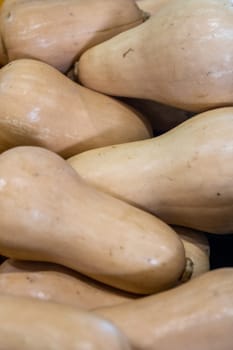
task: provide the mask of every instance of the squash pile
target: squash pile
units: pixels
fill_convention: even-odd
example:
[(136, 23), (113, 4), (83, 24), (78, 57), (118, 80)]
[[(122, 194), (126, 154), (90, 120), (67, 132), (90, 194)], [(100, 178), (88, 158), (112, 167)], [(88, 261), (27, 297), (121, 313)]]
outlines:
[(233, 234), (233, 0), (3, 0), (0, 9), (0, 299), (0, 350), (171, 350), (233, 350), (233, 266), (210, 270), (210, 248), (206, 234)]

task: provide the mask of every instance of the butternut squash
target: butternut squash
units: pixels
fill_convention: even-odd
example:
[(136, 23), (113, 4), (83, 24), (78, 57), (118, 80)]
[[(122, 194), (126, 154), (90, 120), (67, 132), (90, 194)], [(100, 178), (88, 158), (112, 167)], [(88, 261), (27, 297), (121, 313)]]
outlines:
[(56, 303), (42, 301), (28, 298), (0, 295), (0, 308), (1, 312), (0, 323), (0, 350), (55, 350), (82, 350), (86, 349), (95, 350), (129, 350), (130, 348), (125, 336), (114, 326), (109, 322), (102, 319), (90, 313), (65, 305), (60, 305)]
[(59, 265), (48, 263), (21, 261), (7, 259), (4, 263), (0, 265), (0, 293), (18, 296), (24, 296), (36, 298), (65, 304), (69, 304), (86, 310), (118, 304), (134, 299), (137, 296), (126, 293), (99, 283), (73, 271)]
[(156, 15), (149, 18), (146, 22), (88, 50), (82, 55), (76, 69), (80, 81), (89, 88), (111, 95), (149, 99), (188, 111), (199, 112), (218, 107), (232, 106), (233, 102), (233, 19), (232, 0), (175, 0), (164, 5)]
[(86, 184), (66, 161), (51, 151), (37, 147), (17, 147), (0, 154), (0, 228), (0, 254), (17, 259), (54, 262), (71, 268), (102, 282), (127, 291), (142, 294), (148, 294), (171, 287), (180, 279), (185, 267), (185, 257), (183, 245), (174, 230), (157, 218), (130, 205), (101, 192)]
[(233, 233), (233, 218), (232, 214), (233, 200), (233, 108), (227, 107), (202, 113), (188, 120), (161, 136), (145, 141), (135, 142), (98, 149), (83, 153), (70, 159), (69, 162), (85, 180), (100, 189), (156, 215), (169, 224), (184, 226), (211, 233)]
[[(186, 258), (190, 260), (191, 267), (192, 269), (191, 274), (191, 278), (196, 277), (206, 272), (210, 269), (210, 249), (209, 245), (208, 240), (204, 234), (204, 233), (186, 228), (183, 227), (173, 226), (173, 228), (179, 236), (182, 241), (184, 245)], [(0, 270), (1, 272), (1, 267)]]
[(44, 147), (67, 157), (79, 152), (98, 147), (143, 139), (151, 136), (151, 129), (148, 123), (129, 107), (108, 97), (89, 90), (75, 83), (52, 67), (37, 60), (23, 59), (12, 62), (0, 69), (0, 152), (19, 145), (32, 145)]
[(133, 349), (138, 350), (169, 350), (173, 349), (178, 350), (232, 350), (233, 312), (233, 268), (224, 268), (208, 272), (196, 278), (181, 286), (159, 294), (147, 297), (121, 305), (113, 307), (100, 309), (96, 311), (97, 314), (110, 320), (120, 328), (130, 340)]
[(14, 1), (5, 0), (1, 13), (0, 20), (1, 34), (8, 60), (9, 61), (21, 58), (34, 58), (45, 62), (55, 67), (63, 72), (67, 71), (77, 57), (83, 52), (89, 48), (143, 22), (144, 18), (143, 12), (141, 11), (133, 0), (51, 0), (34, 0)]

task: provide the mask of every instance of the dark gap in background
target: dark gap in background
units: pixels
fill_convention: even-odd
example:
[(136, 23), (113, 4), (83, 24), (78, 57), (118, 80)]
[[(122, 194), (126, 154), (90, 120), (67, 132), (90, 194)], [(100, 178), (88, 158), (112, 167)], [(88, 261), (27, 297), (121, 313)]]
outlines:
[(211, 269), (214, 269), (222, 267), (233, 267), (233, 234), (227, 235), (229, 234), (225, 235), (208, 234), (207, 236), (209, 241), (210, 247), (210, 261)]

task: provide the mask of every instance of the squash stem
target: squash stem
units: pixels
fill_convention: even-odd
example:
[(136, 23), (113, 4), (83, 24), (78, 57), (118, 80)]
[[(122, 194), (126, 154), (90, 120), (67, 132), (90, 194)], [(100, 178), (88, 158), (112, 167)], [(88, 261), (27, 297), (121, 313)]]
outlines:
[(184, 271), (180, 279), (180, 282), (183, 283), (184, 283), (191, 279), (193, 272), (194, 263), (193, 262), (190, 258), (186, 258), (186, 262)]

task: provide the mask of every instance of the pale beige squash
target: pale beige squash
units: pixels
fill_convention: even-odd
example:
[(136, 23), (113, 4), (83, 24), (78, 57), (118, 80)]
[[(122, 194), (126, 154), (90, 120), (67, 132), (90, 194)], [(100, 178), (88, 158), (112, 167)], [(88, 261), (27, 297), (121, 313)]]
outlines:
[(156, 15), (159, 10), (165, 5), (168, 4), (172, 4), (170, 3), (174, 0), (136, 0), (136, 2), (139, 8), (143, 10), (143, 11), (147, 13), (151, 16), (152, 15)]
[(20, 145), (35, 145), (45, 147), (66, 157), (73, 155), (79, 152), (98, 147), (148, 138), (152, 135), (148, 122), (131, 108), (113, 99), (85, 88), (73, 82), (54, 68), (44, 63), (35, 60), (23, 59), (12, 62), (0, 69), (0, 151)]
[(138, 296), (123, 292), (117, 289), (111, 288), (106, 285), (97, 282), (62, 266), (55, 264), (39, 262), (25, 261), (20, 261), (8, 259), (0, 265), (0, 293), (11, 295), (31, 297), (49, 301), (52, 301), (64, 304), (69, 304), (86, 310), (115, 305), (132, 300)]
[(233, 233), (233, 137), (233, 108), (229, 107), (206, 112), (192, 118), (159, 137), (144, 141), (135, 142), (92, 150), (71, 158), (69, 162), (85, 180), (100, 189), (148, 211), (153, 213), (169, 224), (184, 226), (211, 233)]
[(89, 48), (143, 22), (145, 16), (133, 0), (46, 0), (29, 0), (19, 1), (5, 0), (1, 11), (0, 20), (1, 36), (4, 44), (6, 60), (10, 61), (21, 58), (33, 58), (38, 59), (50, 64), (60, 70), (64, 72), (68, 70), (74, 60), (83, 52)]
[(226, 268), (211, 271), (206, 273), (199, 277), (194, 279), (183, 285), (165, 292), (121, 305), (113, 307), (101, 309), (96, 311), (97, 314), (110, 320), (120, 328), (124, 332), (131, 342), (133, 350), (169, 350), (173, 349), (178, 350), (232, 350), (233, 310), (233, 268)]
[(82, 311), (77, 308), (50, 302), (46, 302), (29, 298), (0, 295), (0, 308), (1, 312), (0, 323), (0, 350), (65, 350), (82, 350), (86, 349), (91, 350), (131, 350), (126, 338), (115, 326), (99, 317), (87, 312)]
[(86, 184), (65, 160), (52, 152), (38, 147), (19, 147), (6, 151), (0, 155), (0, 228), (0, 254), (16, 259), (54, 262), (71, 268), (109, 285), (134, 293), (148, 294), (171, 287), (177, 283), (184, 271), (185, 265), (185, 255), (183, 245), (175, 231), (157, 218), (126, 203), (101, 192)]
[(232, 0), (175, 0), (164, 5), (156, 15), (149, 18), (146, 22), (88, 50), (81, 57), (76, 69), (79, 78), (84, 85), (92, 89), (111, 95), (149, 99), (186, 110), (199, 112), (212, 108), (233, 105), (233, 13)]

